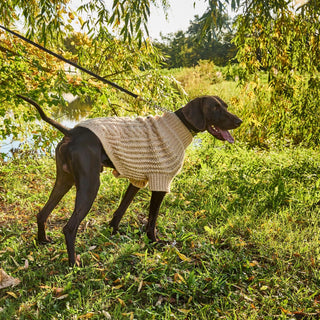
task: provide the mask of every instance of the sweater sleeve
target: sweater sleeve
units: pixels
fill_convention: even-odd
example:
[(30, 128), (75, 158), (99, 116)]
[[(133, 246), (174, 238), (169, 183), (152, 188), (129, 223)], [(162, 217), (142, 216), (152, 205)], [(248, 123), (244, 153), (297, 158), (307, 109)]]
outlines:
[(163, 191), (169, 193), (170, 191), (170, 186), (174, 176), (170, 175), (170, 176), (162, 174), (163, 175), (155, 174), (151, 174), (149, 175), (148, 176), (148, 181), (150, 190), (155, 191)]

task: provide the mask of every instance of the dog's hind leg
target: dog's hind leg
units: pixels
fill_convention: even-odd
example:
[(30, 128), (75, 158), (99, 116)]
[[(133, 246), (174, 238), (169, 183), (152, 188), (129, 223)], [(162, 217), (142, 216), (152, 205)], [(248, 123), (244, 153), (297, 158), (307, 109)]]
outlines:
[(113, 232), (111, 233), (115, 234), (118, 230), (118, 227), (121, 220), (128, 207), (132, 201), (137, 192), (141, 189), (137, 187), (131, 184), (130, 184), (118, 208), (114, 213), (111, 221), (108, 225), (113, 228)]
[(47, 243), (52, 241), (46, 234), (46, 222), (48, 217), (52, 211), (56, 206), (62, 198), (70, 189), (74, 183), (72, 175), (64, 172), (58, 168), (57, 171), (57, 175), (54, 187), (47, 202), (41, 211), (37, 214), (38, 236), (38, 242), (42, 244)]
[(76, 264), (79, 265), (80, 261), (76, 258), (75, 243), (76, 235), (80, 224), (88, 213), (96, 197), (100, 184), (100, 175), (101, 163), (99, 159), (90, 154), (91, 150), (82, 150), (80, 151), (87, 155), (83, 158), (83, 154), (72, 155), (74, 160), (72, 165), (75, 178), (76, 192), (75, 208), (71, 217), (63, 229), (68, 253), (69, 265), (72, 266)]

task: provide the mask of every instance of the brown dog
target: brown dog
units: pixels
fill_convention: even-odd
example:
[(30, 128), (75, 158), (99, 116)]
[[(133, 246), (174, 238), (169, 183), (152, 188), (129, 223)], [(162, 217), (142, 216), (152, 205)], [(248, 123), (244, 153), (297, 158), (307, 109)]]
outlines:
[(116, 176), (128, 178), (131, 182), (118, 209), (116, 210), (110, 223), (114, 233), (117, 232), (120, 221), (129, 205), (139, 189), (149, 183), (149, 187), (152, 192), (147, 229), (148, 238), (153, 242), (157, 241), (155, 231), (155, 226), (161, 203), (166, 193), (170, 191), (170, 184), (175, 175), (179, 172), (183, 164), (184, 152), (195, 134), (206, 130), (216, 138), (233, 143), (233, 138), (227, 130), (237, 128), (242, 122), (238, 117), (228, 112), (226, 103), (217, 97), (207, 96), (196, 98), (180, 109), (173, 113), (169, 112), (160, 117), (151, 117), (134, 119), (117, 117), (92, 119), (82, 122), (73, 129), (69, 129), (47, 117), (38, 104), (28, 98), (18, 95), (21, 98), (34, 105), (44, 120), (62, 132), (65, 136), (56, 149), (56, 166), (57, 172), (55, 184), (48, 201), (37, 216), (38, 232), (38, 239), (40, 243), (47, 243), (51, 241), (46, 235), (45, 226), (48, 217), (57, 204), (74, 184), (76, 188), (76, 198), (74, 211), (70, 219), (63, 229), (65, 237), (70, 265), (79, 264), (75, 251), (75, 241), (78, 228), (90, 209), (99, 189), (100, 181), (99, 177), (103, 166), (113, 168)]

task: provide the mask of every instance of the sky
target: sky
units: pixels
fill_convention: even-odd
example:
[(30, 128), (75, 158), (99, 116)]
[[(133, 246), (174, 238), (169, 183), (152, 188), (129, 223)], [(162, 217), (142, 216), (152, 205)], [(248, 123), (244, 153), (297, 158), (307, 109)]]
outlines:
[[(208, 7), (208, 3), (207, 0), (168, 0), (170, 6), (167, 13), (167, 20), (164, 11), (161, 6), (158, 8), (152, 5), (150, 9), (150, 15), (148, 23), (148, 28), (151, 39), (161, 39), (160, 33), (166, 35), (170, 33), (174, 33), (181, 30), (186, 32), (190, 24), (190, 21), (194, 20), (194, 16), (197, 15), (201, 16), (205, 12)], [(74, 11), (81, 5), (85, 3), (90, 2), (90, 0), (71, 0), (70, 6)], [(112, 0), (105, 0), (106, 6), (108, 10), (112, 11)]]
[[(151, 8), (151, 13), (148, 24), (150, 37), (154, 40), (157, 39), (161, 40), (160, 33), (161, 31), (163, 35), (170, 33), (174, 33), (181, 30), (186, 32), (190, 25), (190, 21), (194, 20), (194, 16), (197, 15), (201, 16), (205, 12), (208, 7), (208, 1), (204, 0), (169, 0), (170, 8), (168, 11), (168, 18), (166, 21), (165, 15), (162, 8)], [(311, 0), (292, 0), (290, 4), (296, 9)], [(232, 16), (231, 10), (228, 10), (229, 14)]]
[(208, 7), (208, 3), (204, 0), (203, 1), (197, 0), (173, 0), (169, 1), (170, 7), (168, 11), (168, 15), (167, 20), (162, 8), (151, 8), (151, 16), (150, 14), (148, 25), (150, 37), (154, 40), (155, 39), (160, 39), (160, 32), (164, 35), (170, 33), (174, 33), (181, 30), (186, 31), (190, 25), (190, 21), (194, 20), (194, 16), (197, 15), (201, 16), (205, 12)]

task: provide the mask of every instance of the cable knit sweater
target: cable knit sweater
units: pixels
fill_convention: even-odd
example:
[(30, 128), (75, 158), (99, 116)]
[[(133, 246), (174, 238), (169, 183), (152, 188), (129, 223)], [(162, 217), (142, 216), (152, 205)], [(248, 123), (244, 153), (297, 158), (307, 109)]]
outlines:
[(77, 125), (91, 130), (100, 140), (106, 153), (116, 168), (114, 172), (114, 176), (128, 178), (132, 184), (140, 188), (145, 187), (148, 182), (150, 190), (170, 192), (170, 185), (173, 178), (181, 169), (183, 162), (186, 148), (192, 141), (193, 136), (190, 132), (174, 113), (166, 113), (162, 116), (152, 116), (145, 118), (139, 117), (135, 119), (124, 117), (95, 118), (84, 121)]

